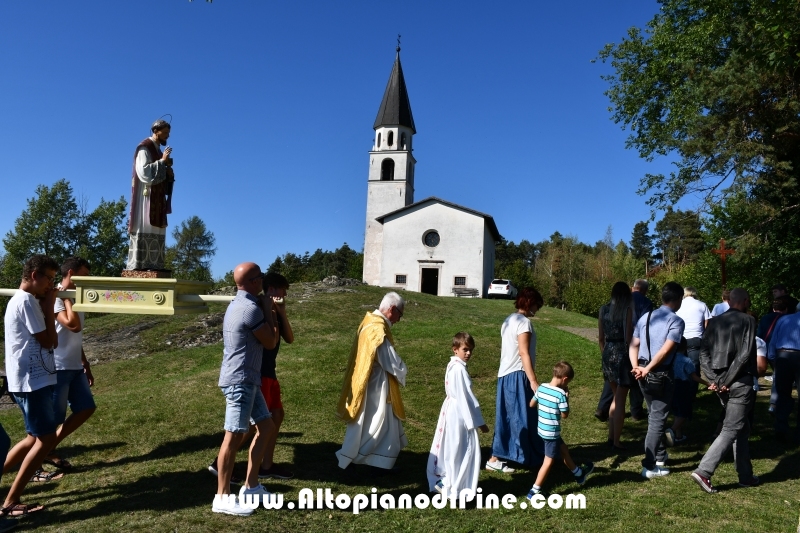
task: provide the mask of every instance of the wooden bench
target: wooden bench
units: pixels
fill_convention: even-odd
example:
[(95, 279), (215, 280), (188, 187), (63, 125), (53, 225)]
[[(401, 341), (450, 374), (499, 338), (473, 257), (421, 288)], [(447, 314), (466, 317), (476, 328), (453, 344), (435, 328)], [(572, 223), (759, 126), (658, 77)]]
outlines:
[(475, 298), (479, 296), (479, 290), (475, 288), (467, 288), (457, 287), (452, 289), (453, 294), (457, 297), (467, 296)]

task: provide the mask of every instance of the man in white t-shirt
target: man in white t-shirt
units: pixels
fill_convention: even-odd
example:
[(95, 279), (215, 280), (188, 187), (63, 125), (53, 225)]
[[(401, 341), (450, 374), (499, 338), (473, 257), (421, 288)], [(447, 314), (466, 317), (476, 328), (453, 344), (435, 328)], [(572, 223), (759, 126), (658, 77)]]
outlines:
[(23, 413), (27, 436), (8, 453), (4, 466), (4, 471), (18, 464), (19, 470), (3, 505), (7, 515), (18, 516), (42, 510), (44, 506), (32, 504), (27, 505), (20, 503), (21, 493), (55, 443), (56, 427), (53, 403), (53, 386), (57, 383), (53, 352), (58, 339), (55, 327), (54, 306), (56, 291), (52, 283), (59, 266), (54, 260), (44, 255), (34, 255), (25, 262), (20, 290), (9, 300), (5, 315), (5, 362), (9, 392)]
[[(94, 413), (96, 406), (90, 388), (94, 382), (89, 363), (82, 348), (84, 313), (72, 311), (73, 302), (69, 299), (56, 298), (54, 309), (58, 339), (58, 346), (55, 350), (55, 362), (57, 374), (57, 381), (53, 398), (57, 424), (61, 424), (56, 435), (56, 446), (85, 422)], [(76, 289), (72, 276), (90, 276), (90, 265), (84, 258), (70, 257), (61, 266), (62, 281), (58, 289), (65, 290)], [(44, 461), (65, 470), (71, 468), (71, 464), (51, 451)], [(66, 417), (67, 404), (72, 412), (69, 417)]]

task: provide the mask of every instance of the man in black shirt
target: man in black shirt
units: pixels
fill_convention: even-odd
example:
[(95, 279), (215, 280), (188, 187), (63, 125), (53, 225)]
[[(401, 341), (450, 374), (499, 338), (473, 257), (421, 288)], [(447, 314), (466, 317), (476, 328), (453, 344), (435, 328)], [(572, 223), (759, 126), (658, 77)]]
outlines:
[(274, 349), (262, 349), (261, 384), (261, 389), (274, 422), (274, 432), (267, 434), (267, 448), (259, 470), (259, 478), (268, 478), (289, 479), (293, 477), (293, 473), (272, 462), (278, 434), (284, 415), (280, 386), (276, 374), (276, 361), (282, 339), (290, 345), (294, 340), (294, 335), (289, 321), (286, 314), (285, 298), (290, 284), (285, 277), (277, 273), (267, 273), (264, 278), (263, 283), (264, 294), (272, 299), (277, 321), (279, 336)]

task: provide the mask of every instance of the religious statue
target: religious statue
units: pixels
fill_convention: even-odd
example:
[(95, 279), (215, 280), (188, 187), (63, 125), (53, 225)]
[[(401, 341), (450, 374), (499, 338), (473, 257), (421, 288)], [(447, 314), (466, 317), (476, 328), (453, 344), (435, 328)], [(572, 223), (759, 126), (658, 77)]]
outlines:
[(167, 146), (162, 153), (160, 146), (165, 146), (170, 135), (171, 125), (161, 118), (151, 125), (152, 135), (137, 146), (134, 156), (128, 229), (130, 240), (126, 271), (164, 271), (165, 259), (165, 241), (167, 224), (167, 214), (171, 214), (171, 202), (174, 183), (173, 161), (171, 157), (172, 148)]

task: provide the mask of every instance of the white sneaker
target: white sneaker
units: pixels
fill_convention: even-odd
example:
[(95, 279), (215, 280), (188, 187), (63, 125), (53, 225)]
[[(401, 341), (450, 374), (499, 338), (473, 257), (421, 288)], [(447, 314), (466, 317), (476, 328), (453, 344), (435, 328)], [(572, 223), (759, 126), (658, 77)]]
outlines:
[(258, 506), (262, 504), (264, 496), (268, 497), (272, 494), (261, 484), (259, 484), (253, 488), (248, 488), (245, 483), (241, 488), (239, 494), (239, 501), (240, 505), (248, 507), (252, 505)]
[(661, 477), (669, 475), (670, 471), (663, 467), (657, 465), (653, 470), (649, 470), (644, 467), (642, 469), (642, 476), (647, 479), (652, 479), (657, 477)]
[(666, 462), (669, 458), (669, 456), (667, 452), (665, 452), (665, 456), (663, 461), (656, 461), (656, 466), (659, 467), (664, 467), (666, 463)]
[(253, 509), (247, 508), (239, 505), (236, 496), (232, 494), (228, 495), (215, 494), (214, 501), (212, 507), (212, 511), (215, 513), (221, 513), (238, 516), (248, 516), (253, 513)]
[(515, 472), (515, 469), (508, 466), (502, 461), (487, 461), (485, 465), (486, 470), (505, 473), (511, 473)]
[(667, 428), (664, 433), (664, 437), (666, 442), (666, 446), (671, 447), (674, 445), (675, 440), (675, 436), (673, 431), (671, 428)]

